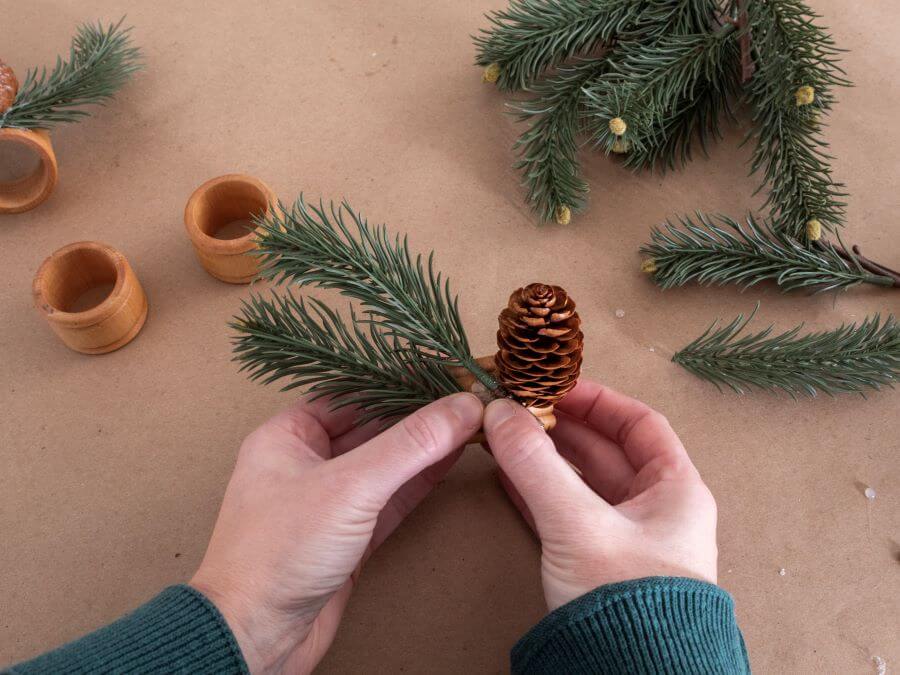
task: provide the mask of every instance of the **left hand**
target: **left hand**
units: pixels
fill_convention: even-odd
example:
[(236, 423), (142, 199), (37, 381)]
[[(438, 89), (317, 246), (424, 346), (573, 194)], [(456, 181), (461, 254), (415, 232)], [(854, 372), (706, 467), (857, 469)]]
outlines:
[(329, 410), (328, 401), (302, 401), (265, 423), (244, 440), (205, 557), (190, 584), (211, 600), (225, 617), (241, 648), (251, 672), (309, 672), (319, 663), (333, 640), (359, 570), (366, 559), (445, 475), (462, 451), (458, 450), (482, 424), (482, 404), (471, 394), (455, 394), (422, 408), (379, 435), (375, 425), (354, 427), (354, 409)]

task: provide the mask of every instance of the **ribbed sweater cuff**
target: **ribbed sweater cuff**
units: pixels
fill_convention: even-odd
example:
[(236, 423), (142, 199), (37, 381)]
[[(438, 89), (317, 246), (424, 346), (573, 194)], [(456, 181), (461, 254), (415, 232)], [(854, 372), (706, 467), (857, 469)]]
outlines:
[(224, 619), (212, 603), (197, 591), (186, 585), (168, 587), (157, 597), (119, 620), (69, 644), (13, 667), (7, 672), (24, 675), (52, 673), (247, 673), (247, 668), (238, 645)]
[(731, 596), (718, 586), (692, 579), (668, 577), (652, 577), (603, 586), (559, 608), (545, 617), (514, 646), (511, 656), (512, 672), (518, 674), (550, 673), (750, 673), (749, 664), (742, 636), (737, 625)]

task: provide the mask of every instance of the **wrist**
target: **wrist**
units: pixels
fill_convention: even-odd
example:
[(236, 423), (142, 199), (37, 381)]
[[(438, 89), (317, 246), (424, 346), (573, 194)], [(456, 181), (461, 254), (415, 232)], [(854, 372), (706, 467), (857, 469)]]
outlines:
[(292, 650), (306, 638), (309, 628), (305, 623), (291, 626), (291, 630), (286, 630), (281, 621), (266, 610), (266, 603), (253, 601), (245, 593), (209, 579), (199, 571), (188, 584), (207, 598), (221, 614), (232, 633), (250, 672), (254, 674), (280, 672), (285, 661)]

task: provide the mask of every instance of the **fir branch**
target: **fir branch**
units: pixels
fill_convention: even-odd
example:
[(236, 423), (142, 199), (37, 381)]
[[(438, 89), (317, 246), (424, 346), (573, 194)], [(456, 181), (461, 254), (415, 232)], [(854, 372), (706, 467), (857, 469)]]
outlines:
[[(810, 220), (818, 220), (827, 230), (834, 231), (844, 223), (845, 209), (843, 185), (834, 181), (829, 163), (828, 146), (820, 134), (820, 118), (830, 111), (834, 100), (832, 87), (849, 85), (837, 60), (840, 51), (830, 36), (813, 21), (817, 16), (801, 0), (754, 0), (749, 7), (750, 28), (752, 32), (756, 71), (747, 88), (747, 97), (754, 110), (754, 135), (757, 141), (752, 160), (752, 171), (761, 173), (770, 190), (766, 204), (772, 210), (774, 227), (796, 238), (805, 238), (805, 227)], [(801, 87), (810, 87), (815, 100), (804, 103), (797, 97)]]
[(334, 407), (354, 405), (361, 409), (360, 424), (377, 419), (387, 422), (410, 413), (436, 399), (460, 391), (459, 387), (443, 366), (436, 361), (424, 359), (388, 335), (381, 323), (368, 322), (365, 332), (351, 308), (351, 329), (338, 314), (318, 300), (305, 301), (288, 292), (284, 297), (273, 293), (271, 301), (255, 294), (244, 303), (240, 314), (231, 325), (239, 333), (234, 342), (235, 360), (241, 363), (241, 371), (249, 371), (251, 379), (267, 384), (283, 378), (291, 379), (281, 390), (306, 387), (314, 398), (335, 397)]
[[(733, 34), (735, 26), (727, 24), (716, 31), (683, 34), (673, 33), (664, 35), (648, 46), (643, 40), (624, 40), (618, 48), (616, 58), (611, 60), (608, 74), (585, 87), (589, 113), (594, 117), (596, 126), (609, 119), (609, 91), (611, 82), (618, 89), (630, 89), (632, 94), (624, 97), (632, 101), (632, 110), (620, 114), (630, 128), (638, 123), (640, 142), (633, 139), (627, 145), (626, 165), (637, 169), (656, 165), (674, 167), (679, 157), (683, 163), (690, 155), (692, 138), (697, 134), (705, 151), (708, 134), (719, 136), (718, 122), (721, 112), (730, 115), (728, 99), (736, 89), (736, 74), (739, 52)], [(691, 22), (687, 22), (686, 29), (698, 29)]]
[(848, 288), (863, 283), (885, 286), (896, 285), (890, 276), (868, 272), (855, 257), (827, 242), (822, 242), (820, 247), (810, 249), (781, 231), (774, 231), (768, 221), (758, 224), (752, 216), (748, 217), (746, 227), (722, 215), (715, 219), (698, 212), (696, 222), (688, 217), (679, 218), (680, 228), (668, 220), (663, 228), (653, 228), (650, 243), (643, 246), (640, 252), (646, 257), (644, 268), (662, 288), (670, 288), (694, 282), (705, 285), (739, 284), (746, 288), (767, 280), (775, 281), (784, 290), (812, 289), (821, 292)]
[(434, 268), (432, 252), (425, 261), (420, 253), (413, 258), (406, 238), (391, 237), (384, 225), (372, 227), (345, 202), (338, 207), (331, 203), (329, 210), (306, 203), (301, 195), (290, 210), (281, 205), (256, 221), (261, 231), (259, 250), (262, 260), (263, 276), (278, 282), (288, 282), (334, 289), (361, 302), (373, 320), (381, 321), (388, 336), (405, 342), (423, 358), (439, 360), (446, 366), (463, 366), (496, 395), (501, 396), (506, 393), (496, 380), (477, 365), (471, 353), (458, 310), (458, 299), (451, 294), (448, 280)]
[(867, 318), (860, 324), (843, 325), (833, 330), (800, 335), (802, 325), (772, 337), (773, 326), (756, 333), (741, 334), (755, 314), (755, 310), (746, 320), (740, 315), (726, 326), (717, 329), (717, 321), (705, 333), (674, 355), (672, 360), (699, 377), (713, 383), (721, 390), (723, 384), (740, 394), (753, 388), (768, 390), (782, 389), (792, 397), (800, 395), (815, 396), (820, 391), (830, 395), (847, 392), (862, 392), (867, 389), (879, 389), (883, 384), (892, 387), (900, 376), (900, 325), (891, 314), (883, 323), (879, 314)]
[(527, 201), (543, 220), (567, 221), (569, 212), (583, 209), (588, 188), (580, 173), (580, 165), (577, 158), (578, 148), (577, 136), (581, 128), (579, 121), (582, 117), (583, 97), (582, 89), (588, 82), (602, 74), (605, 67), (605, 59), (597, 58), (558, 68), (558, 72), (533, 86), (536, 98), (511, 105), (518, 113), (518, 119), (531, 125), (517, 140), (513, 148), (521, 157), (514, 167), (522, 172)]
[(14, 102), (0, 117), (0, 127), (47, 128), (58, 123), (74, 122), (90, 113), (78, 108), (91, 104), (102, 105), (113, 98), (120, 87), (141, 67), (139, 48), (130, 46), (130, 28), (121, 28), (125, 18), (108, 26), (87, 24), (80, 26), (72, 42), (68, 62), (58, 57), (53, 70), (48, 73), (46, 68), (29, 70)]
[(492, 28), (482, 30), (473, 39), (478, 50), (476, 60), (479, 65), (486, 66), (496, 64), (501, 68), (497, 85), (503, 90), (525, 89), (549, 67), (558, 65), (574, 55), (590, 52), (600, 44), (611, 39), (616, 33), (629, 30), (639, 18), (647, 3), (640, 0), (512, 0), (508, 8), (487, 15)]

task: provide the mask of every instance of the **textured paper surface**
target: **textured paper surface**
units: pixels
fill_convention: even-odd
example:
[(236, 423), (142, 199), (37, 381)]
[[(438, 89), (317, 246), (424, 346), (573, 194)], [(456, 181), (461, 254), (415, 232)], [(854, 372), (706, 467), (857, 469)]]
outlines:
[[(741, 129), (733, 128), (711, 154), (676, 175), (638, 177), (603, 157), (585, 160), (593, 203), (571, 226), (538, 228), (524, 204), (509, 149), (519, 129), (495, 89), (481, 84), (469, 36), (485, 23), (480, 14), (503, 2), (233, 2), (0, 0), (1, 55), (23, 76), (28, 65), (50, 64), (81, 20), (127, 17), (147, 55), (147, 68), (109, 108), (52, 134), (61, 172), (58, 190), (39, 210), (0, 219), (0, 404), (0, 664), (25, 658), (106, 623), (171, 584), (187, 580), (201, 559), (241, 438), (291, 397), (246, 381), (231, 362), (226, 322), (249, 290), (215, 281), (197, 265), (181, 221), (183, 206), (195, 186), (216, 175), (240, 170), (262, 178), (282, 197), (346, 197), (373, 220), (410, 234), (414, 248), (437, 251), (437, 263), (451, 276), (475, 350), (492, 351), (496, 316), (513, 288), (535, 280), (562, 284), (578, 303), (586, 335), (586, 374), (645, 400), (668, 415), (719, 501), (720, 583), (732, 593), (757, 672), (874, 672), (873, 654), (900, 668), (900, 439), (900, 392), (795, 402), (781, 397), (723, 395), (669, 363), (670, 356), (718, 317), (730, 318), (763, 300), (759, 322), (827, 328), (878, 311), (900, 312), (900, 292), (870, 288), (809, 299), (768, 288), (750, 291), (691, 288), (661, 293), (639, 273), (637, 250), (654, 222), (697, 207), (739, 215), (753, 204)], [(510, 645), (543, 614), (538, 547), (501, 492), (489, 456), (473, 447), (436, 492), (370, 561), (322, 672), (505, 672)], [(840, 45), (852, 49), (844, 63), (857, 88), (841, 91), (831, 130), (835, 175), (850, 191), (847, 238), (886, 263), (900, 264), (897, 124), (900, 14), (889, 0), (854, 3), (814, 0)], [(45, 255), (82, 238), (106, 241), (126, 253), (151, 300), (149, 321), (134, 343), (108, 356), (86, 357), (66, 350), (31, 307), (30, 280)], [(871, 505), (861, 493), (867, 484), (878, 490)]]

